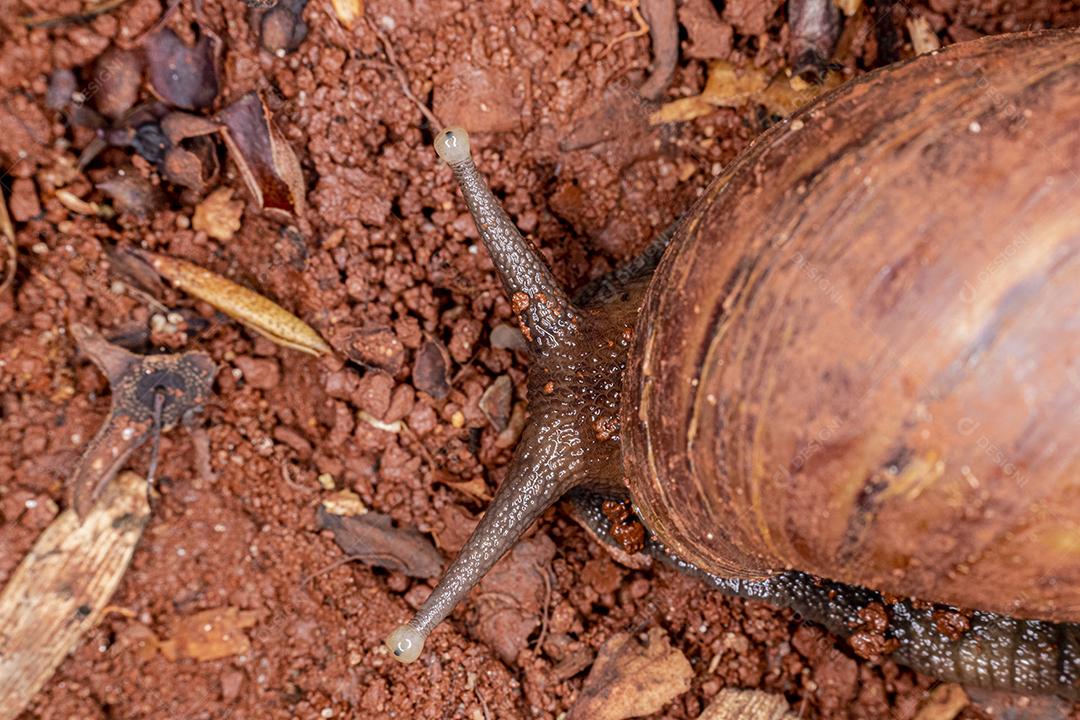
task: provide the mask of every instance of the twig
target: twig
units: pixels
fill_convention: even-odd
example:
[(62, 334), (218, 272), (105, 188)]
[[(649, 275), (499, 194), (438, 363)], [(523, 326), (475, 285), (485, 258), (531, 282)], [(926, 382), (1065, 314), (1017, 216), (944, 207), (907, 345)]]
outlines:
[(83, 22), (115, 9), (129, 1), (127, 0), (106, 0), (83, 11), (67, 15), (48, 15), (42, 14), (20, 17), (19, 22), (29, 29), (53, 27), (65, 24)]
[(597, 60), (602, 58), (618, 44), (627, 40), (645, 36), (649, 33), (650, 28), (639, 10), (639, 0), (633, 0), (628, 3), (622, 3), (624, 10), (630, 10), (635, 21), (638, 25), (638, 29), (636, 30), (623, 33), (609, 41), (601, 52), (597, 56)]
[(146, 480), (148, 487), (148, 498), (154, 482), (159, 461), (160, 444), (162, 429), (162, 414), (166, 398), (163, 388), (157, 388), (154, 392), (153, 423), (151, 433), (151, 453), (149, 465), (146, 476)]
[(547, 569), (536, 563), (536, 569), (540, 574), (544, 582), (545, 588), (545, 596), (542, 614), (541, 630), (534, 648), (534, 655), (538, 655), (542, 651), (542, 647), (545, 640), (548, 629), (549, 615), (552, 593), (552, 584)]
[(474, 687), (474, 692), (480, 703), (483, 713), (485, 720), (490, 720), (490, 713), (485, 699), (478, 689)]
[(408, 83), (408, 79), (397, 59), (391, 43), (386, 36), (370, 18), (365, 17), (365, 21), (378, 38), (391, 67), (397, 76), (403, 93), (410, 101), (414, 103), (434, 129), (444, 127), (442, 123), (426, 105), (420, 101), (412, 91)]

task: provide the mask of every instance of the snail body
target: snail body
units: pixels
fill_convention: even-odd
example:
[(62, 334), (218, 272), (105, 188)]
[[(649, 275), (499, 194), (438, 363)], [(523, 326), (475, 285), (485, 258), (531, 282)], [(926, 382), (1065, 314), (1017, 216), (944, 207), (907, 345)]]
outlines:
[[(770, 129), (733, 163), (654, 250), (667, 247), (654, 273), (651, 258), (572, 297), (562, 290), (478, 177), (463, 130), (446, 130), (435, 147), (453, 169), (530, 345), (529, 420), (508, 475), (471, 539), (416, 616), (387, 639), (396, 657), (409, 662), (419, 655), (425, 637), (543, 510), (564, 495), (574, 498), (587, 522), (607, 537), (617, 530), (601, 502), (628, 500), (646, 529), (642, 549), (728, 592), (784, 604), (846, 636), (880, 618), (868, 654), (885, 654), (941, 678), (1011, 690), (1080, 696), (1080, 528), (1080, 269), (1080, 219), (1075, 194), (1080, 176), (1080, 33), (1061, 31), (984, 38), (862, 76)], [(954, 613), (962, 622), (942, 625), (942, 614)]]

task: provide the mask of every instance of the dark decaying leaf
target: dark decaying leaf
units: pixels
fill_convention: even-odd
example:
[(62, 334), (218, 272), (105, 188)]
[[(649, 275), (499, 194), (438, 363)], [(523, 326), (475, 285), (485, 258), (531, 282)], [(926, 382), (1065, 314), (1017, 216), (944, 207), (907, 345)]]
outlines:
[(150, 83), (154, 92), (169, 105), (190, 110), (209, 108), (218, 94), (220, 84), (218, 77), (214, 39), (207, 34), (201, 34), (194, 46), (187, 46), (170, 28), (165, 28), (145, 38), (145, 46)]
[(162, 203), (162, 196), (159, 188), (131, 168), (107, 179), (97, 184), (97, 188), (106, 193), (112, 200), (114, 206), (118, 212), (143, 217), (148, 216), (159, 208)]
[(223, 137), (249, 191), (260, 208), (286, 218), (302, 216), (305, 206), (305, 186), (299, 162), (292, 149), (272, 120), (264, 101), (254, 92), (250, 92), (231, 104), (219, 113), (218, 120), (224, 124)]
[(479, 403), (479, 407), (496, 431), (502, 432), (508, 425), (511, 413), (511, 405), (513, 394), (513, 384), (508, 375), (501, 375), (484, 392)]
[(161, 130), (173, 144), (178, 144), (183, 140), (212, 134), (221, 130), (221, 124), (205, 117), (184, 112), (175, 111), (167, 114), (160, 121)]
[(160, 122), (161, 131), (172, 145), (166, 153), (159, 167), (164, 177), (174, 184), (189, 188), (200, 194), (217, 177), (219, 166), (215, 144), (209, 136), (222, 130), (221, 124), (204, 117), (183, 112), (175, 111), (164, 116)]
[(69, 481), (69, 501), (80, 517), (85, 517), (94, 502), (131, 454), (151, 436), (157, 394), (163, 394), (164, 400), (160, 416), (161, 428), (167, 430), (203, 406), (209, 396), (217, 367), (206, 353), (190, 352), (174, 355), (140, 356), (112, 344), (86, 326), (75, 324), (69, 330), (83, 353), (91, 358), (108, 379), (112, 395), (110, 415), (86, 448)]
[(262, 46), (270, 52), (282, 56), (298, 48), (308, 34), (308, 27), (302, 17), (307, 0), (294, 0), (282, 3), (263, 14), (260, 25)]
[(426, 393), (436, 399), (444, 398), (449, 392), (450, 387), (448, 381), (450, 362), (448, 351), (442, 343), (436, 340), (428, 340), (423, 343), (416, 356), (413, 369), (413, 384), (416, 389)]
[(317, 522), (320, 528), (329, 530), (333, 533), (335, 541), (347, 556), (373, 566), (401, 572), (411, 577), (422, 578), (434, 578), (441, 574), (443, 561), (441, 556), (429, 540), (415, 530), (403, 528), (394, 528), (389, 517), (375, 512), (352, 516), (340, 516), (332, 514), (320, 505), (317, 512)]

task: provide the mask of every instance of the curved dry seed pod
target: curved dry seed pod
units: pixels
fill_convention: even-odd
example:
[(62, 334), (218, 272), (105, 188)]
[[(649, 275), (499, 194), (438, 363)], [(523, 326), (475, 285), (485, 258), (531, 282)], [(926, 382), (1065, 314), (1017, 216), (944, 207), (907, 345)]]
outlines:
[(332, 349), (312, 327), (276, 303), (249, 289), (192, 263), (142, 250), (132, 250), (134, 254), (148, 263), (176, 287), (211, 305), (220, 311), (278, 344), (316, 356), (320, 356), (332, 353)]

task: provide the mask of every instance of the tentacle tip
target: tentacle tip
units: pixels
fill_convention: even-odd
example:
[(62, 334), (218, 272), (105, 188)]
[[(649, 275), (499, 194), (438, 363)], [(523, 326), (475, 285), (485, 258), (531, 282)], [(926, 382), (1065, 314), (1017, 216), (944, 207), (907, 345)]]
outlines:
[(434, 141), (434, 148), (439, 157), (449, 164), (454, 165), (464, 162), (470, 158), (470, 142), (467, 132), (461, 127), (449, 127), (441, 131)]
[(402, 624), (390, 633), (384, 641), (386, 646), (391, 652), (395, 659), (404, 664), (410, 664), (418, 659), (423, 649), (426, 639), (424, 635), (414, 628), (407, 624)]

